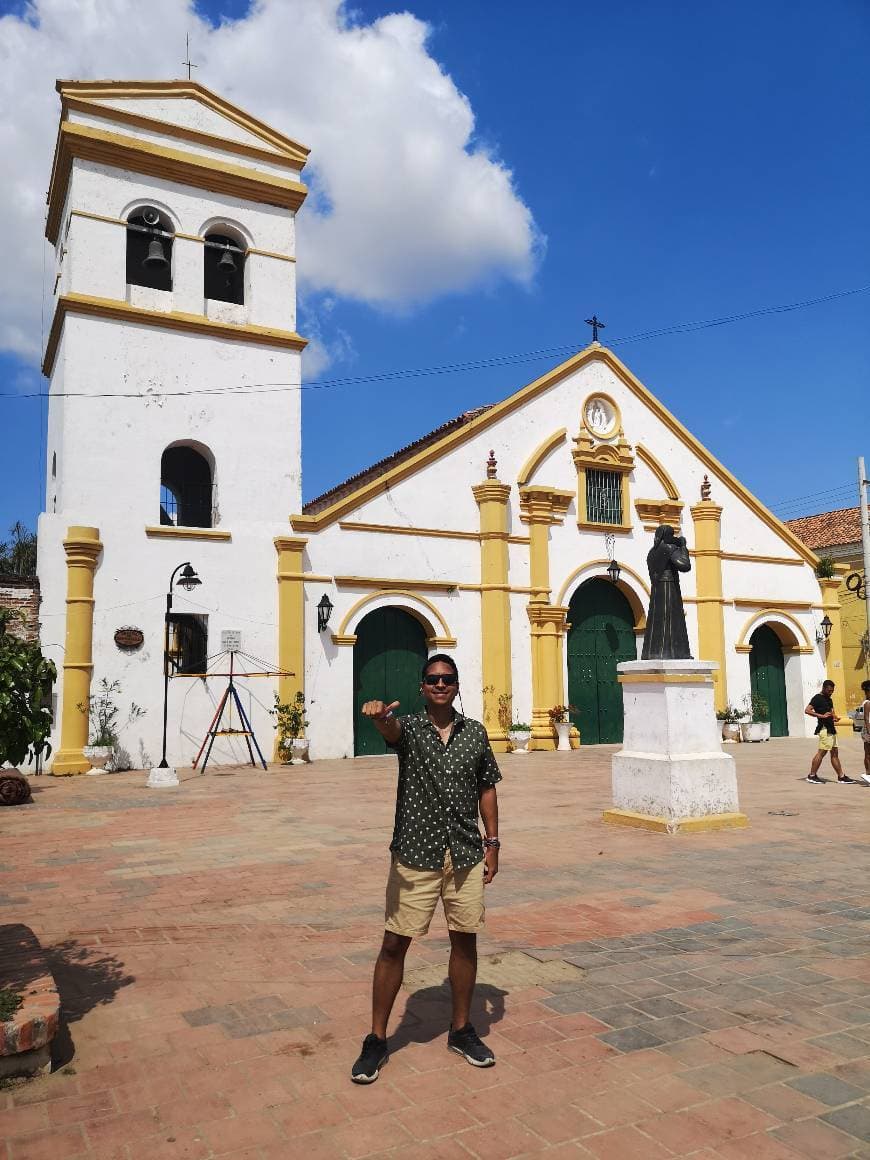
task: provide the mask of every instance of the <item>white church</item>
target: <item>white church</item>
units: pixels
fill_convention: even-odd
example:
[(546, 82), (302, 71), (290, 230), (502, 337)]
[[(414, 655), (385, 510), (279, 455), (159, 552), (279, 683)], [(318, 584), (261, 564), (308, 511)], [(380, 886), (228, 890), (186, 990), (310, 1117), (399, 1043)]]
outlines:
[[(56, 273), (43, 369), (49, 380), (46, 509), (39, 521), (42, 644), (59, 671), (51, 772), (61, 775), (89, 770), (87, 702), (103, 680), (117, 683), (121, 720), (132, 702), (146, 711), (121, 733), (135, 766), (156, 764), (162, 747), (165, 649), (168, 658), (167, 753), (170, 764), (190, 767), (206, 739), (226, 686), (233, 634), (242, 651), (232, 655), (244, 709), (265, 756), (274, 755), (273, 699), (304, 695), (311, 759), (383, 752), (381, 738), (358, 717), (361, 701), (378, 696), (417, 706), (421, 661), (433, 651), (448, 651), (460, 666), (463, 709), (485, 722), (495, 751), (506, 751), (510, 721), (531, 723), (531, 750), (555, 748), (551, 708), (569, 704), (575, 746), (622, 740), (622, 704), (615, 665), (641, 655), (649, 591), (645, 560), (656, 526), (670, 522), (686, 537), (693, 565), (683, 584), (693, 656), (717, 662), (716, 706), (739, 705), (753, 692), (769, 702), (772, 735), (804, 736), (813, 729), (802, 710), (826, 674), (842, 685), (839, 577), (817, 579), (817, 558), (670, 413), (610, 350), (596, 342), (494, 406), (466, 413), (315, 499), (302, 504), (300, 394), (293, 390), (240, 392), (248, 384), (299, 384), (305, 339), (296, 332), (295, 216), (304, 203), (307, 148), (193, 81), (58, 83), (62, 111), (48, 198), (46, 235), (56, 252)], [(214, 739), (213, 762), (249, 760), (238, 716)], [(192, 569), (200, 585), (183, 586)]]

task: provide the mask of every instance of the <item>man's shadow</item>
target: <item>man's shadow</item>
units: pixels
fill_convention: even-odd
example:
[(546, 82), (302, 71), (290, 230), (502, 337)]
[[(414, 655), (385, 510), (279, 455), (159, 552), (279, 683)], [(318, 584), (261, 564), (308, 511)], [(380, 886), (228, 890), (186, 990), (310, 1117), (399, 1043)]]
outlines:
[[(426, 1043), (446, 1034), (451, 1021), (451, 995), (449, 982), (447, 977), (441, 985), (422, 988), (414, 992), (409, 996), (402, 1019), (390, 1039), (390, 1050), (394, 1052), (412, 1043)], [(497, 1023), (504, 1017), (506, 991), (490, 984), (482, 983), (475, 987), (471, 1008), (470, 1019), (478, 1034), (484, 1039), (493, 1025)]]

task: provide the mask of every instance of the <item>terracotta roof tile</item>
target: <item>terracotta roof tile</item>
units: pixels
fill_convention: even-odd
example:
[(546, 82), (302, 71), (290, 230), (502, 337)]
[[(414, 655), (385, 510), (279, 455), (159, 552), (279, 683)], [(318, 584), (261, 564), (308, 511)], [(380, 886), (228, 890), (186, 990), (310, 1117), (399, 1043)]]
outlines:
[(861, 541), (860, 509), (856, 506), (785, 521), (787, 527), (793, 532), (812, 550), (855, 543)]
[(449, 433), (462, 427), (490, 409), (494, 405), (490, 404), (463, 413), (443, 424), (434, 430), (342, 482), (331, 489), (303, 504), (303, 513), (309, 515), (317, 514), (374, 478), (412, 457), (420, 451)]

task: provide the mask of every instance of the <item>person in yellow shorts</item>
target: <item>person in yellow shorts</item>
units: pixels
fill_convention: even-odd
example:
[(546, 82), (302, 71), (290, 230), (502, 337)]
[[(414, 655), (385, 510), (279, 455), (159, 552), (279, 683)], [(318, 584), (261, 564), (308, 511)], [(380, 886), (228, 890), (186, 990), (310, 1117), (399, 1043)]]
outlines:
[(843, 771), (839, 758), (836, 725), (840, 718), (834, 712), (832, 697), (835, 686), (834, 681), (824, 680), (820, 693), (812, 698), (805, 711), (806, 715), (817, 719), (815, 734), (818, 739), (818, 749), (812, 760), (810, 772), (805, 780), (812, 784), (825, 784), (825, 780), (818, 776), (818, 771), (826, 754), (830, 754), (830, 759), (840, 784), (860, 784), (854, 779), (849, 778)]
[[(498, 871), (498, 813), (496, 783), (502, 779), (483, 725), (457, 712), (452, 706), (459, 690), (458, 670), (452, 658), (444, 653), (429, 657), (422, 669), (421, 686), (424, 708), (418, 713), (397, 717), (398, 702), (369, 701), (361, 709), (397, 754), (399, 763), (396, 811), (386, 895), (385, 932), (374, 970), (371, 1032), (364, 1039), (360, 1055), (350, 1071), (353, 1083), (374, 1083), (388, 1058), (387, 1023), (402, 981), (406, 953), (413, 938), (425, 935), (440, 898), (444, 909), (451, 945), (448, 973), (452, 992), (452, 1020), (446, 1046), (478, 1068), (495, 1065), (494, 1053), (481, 1040), (469, 1020), (477, 968), (477, 933), (484, 924), (484, 886), (492, 882)], [(478, 813), (487, 835), (482, 839), (478, 825)]]

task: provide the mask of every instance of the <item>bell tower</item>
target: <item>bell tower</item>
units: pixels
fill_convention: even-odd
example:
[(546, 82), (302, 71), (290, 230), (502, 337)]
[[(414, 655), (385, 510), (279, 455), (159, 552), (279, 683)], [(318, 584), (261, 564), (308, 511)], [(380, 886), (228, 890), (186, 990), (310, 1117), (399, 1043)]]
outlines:
[[(97, 678), (129, 669), (124, 692), (154, 716), (129, 655), (113, 645), (114, 621), (98, 624), (102, 609), (128, 606), (127, 623), (152, 630), (143, 634), (160, 661), (162, 629), (146, 602), (162, 591), (175, 564), (194, 557), (211, 578), (211, 606), (234, 611), (250, 598), (259, 601), (263, 656), (276, 653), (266, 628), (274, 600), (274, 537), (286, 533), (288, 516), (301, 508), (301, 353), (307, 343), (296, 331), (295, 217), (308, 191), (300, 178), (309, 150), (192, 80), (161, 82), (59, 81), (61, 116), (48, 196), (46, 235), (56, 257), (53, 301), (42, 371), (49, 378), (46, 509), (39, 521), (39, 568), (45, 617), (64, 615), (66, 569), (63, 545), (71, 527), (91, 529), (102, 549), (93, 569), (94, 653), (91, 668)], [(45, 629), (44, 639), (58, 642), (57, 630)], [(59, 665), (86, 664), (56, 656)]]

